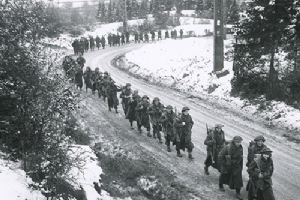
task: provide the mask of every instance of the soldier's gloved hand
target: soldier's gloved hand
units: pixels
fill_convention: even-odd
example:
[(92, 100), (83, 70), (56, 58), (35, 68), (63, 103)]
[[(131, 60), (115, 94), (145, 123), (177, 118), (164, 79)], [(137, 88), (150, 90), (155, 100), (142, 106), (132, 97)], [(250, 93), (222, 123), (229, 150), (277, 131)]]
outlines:
[(263, 178), (263, 174), (261, 173), (259, 173), (259, 178)]
[(184, 122), (182, 122), (182, 125), (186, 125), (186, 123)]

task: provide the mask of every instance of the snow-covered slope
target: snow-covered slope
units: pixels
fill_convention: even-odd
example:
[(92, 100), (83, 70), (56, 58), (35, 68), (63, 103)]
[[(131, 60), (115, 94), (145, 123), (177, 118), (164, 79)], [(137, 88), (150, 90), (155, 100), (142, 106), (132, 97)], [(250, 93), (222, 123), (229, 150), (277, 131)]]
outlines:
[(0, 195), (1, 199), (6, 200), (26, 200), (24, 199), (32, 200), (42, 200), (46, 199), (41, 193), (40, 191), (33, 190), (29, 187), (32, 182), (32, 180), (26, 176), (26, 175), (25, 171), (21, 169), (20, 164), (20, 162), (16, 162), (10, 161), (0, 158)]
[[(268, 121), (269, 125), (275, 125), (292, 130), (300, 130), (300, 111), (281, 102), (271, 101), (273, 102), (266, 102), (265, 98), (261, 97), (260, 102), (265, 102), (265, 109), (260, 109), (262, 104), (252, 104), (247, 100), (243, 100), (230, 96), (231, 86), (231, 80), (233, 76), (232, 66), (232, 62), (226, 61), (224, 70), (228, 70), (229, 74), (219, 78), (212, 72), (213, 68), (213, 42), (212, 37), (203, 37), (201, 38), (191, 38), (180, 40), (166, 40), (156, 43), (148, 44), (141, 48), (133, 51), (125, 55), (125, 60), (127, 63), (124, 67), (130, 72), (146, 78), (151, 82), (157, 83), (169, 86), (191, 94), (216, 100), (223, 105), (230, 106), (233, 110), (238, 109), (249, 115), (256, 115)], [(232, 40), (225, 40), (225, 51), (228, 51), (232, 46)], [(300, 136), (292, 136), (297, 139), (300, 139)]]

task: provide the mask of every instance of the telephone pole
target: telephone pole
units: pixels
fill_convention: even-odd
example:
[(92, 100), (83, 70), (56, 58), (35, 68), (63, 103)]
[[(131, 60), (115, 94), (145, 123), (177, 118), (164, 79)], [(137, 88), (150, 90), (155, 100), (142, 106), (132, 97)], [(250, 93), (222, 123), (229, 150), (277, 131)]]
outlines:
[(123, 24), (123, 30), (125, 34), (127, 31), (127, 0), (124, 0), (124, 9)]
[(224, 13), (223, 0), (214, 0), (214, 47), (213, 45), (214, 50), (213, 59), (214, 57), (213, 68), (214, 66), (213, 72), (220, 71), (224, 68)]

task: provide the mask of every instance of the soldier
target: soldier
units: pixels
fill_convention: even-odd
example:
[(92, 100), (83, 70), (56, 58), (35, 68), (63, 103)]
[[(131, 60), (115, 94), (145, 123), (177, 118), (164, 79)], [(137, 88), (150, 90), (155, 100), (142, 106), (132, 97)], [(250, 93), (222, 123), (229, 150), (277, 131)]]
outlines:
[(137, 31), (134, 35), (134, 37), (135, 43), (139, 43), (139, 41), (138, 36), (139, 38)]
[(124, 33), (122, 33), (121, 38), (121, 44), (124, 45), (125, 43), (125, 37)]
[(167, 29), (165, 32), (165, 39), (169, 38), (169, 33)]
[(217, 124), (214, 129), (208, 129), (207, 132), (207, 136), (204, 142), (205, 145), (207, 145), (207, 155), (204, 165), (205, 163), (205, 168), (204, 168), (206, 176), (207, 175), (209, 175), (209, 171), (208, 170), (209, 166), (213, 166), (214, 168), (219, 169), (218, 160), (218, 156), (220, 151), (221, 151), (225, 144), (225, 138), (224, 133), (222, 129), (223, 125), (219, 124)]
[(145, 41), (146, 42), (148, 43), (149, 41), (149, 36), (147, 32), (146, 31), (144, 35)]
[(164, 133), (165, 135), (165, 143), (167, 146), (167, 151), (170, 152), (171, 152), (170, 144), (172, 140), (174, 143), (174, 124), (176, 116), (176, 115), (173, 111), (173, 107), (170, 105), (169, 104), (166, 108), (166, 110), (162, 115), (161, 119), (160, 120), (162, 124)]
[(89, 45), (90, 43), (90, 48), (93, 52), (94, 51), (95, 45), (95, 41), (93, 37), (91, 35), (89, 39), (90, 40)]
[(72, 45), (74, 52), (75, 55), (78, 55), (79, 51), (79, 42), (76, 38), (72, 43)]
[(96, 91), (98, 87), (97, 83), (98, 84), (100, 74), (99, 69), (97, 66), (95, 70), (92, 74), (92, 78), (91, 76), (92, 84), (92, 93), (95, 94), (95, 90)]
[(83, 79), (82, 81), (83, 75), (83, 71), (82, 67), (81, 67), (77, 64), (76, 63), (75, 70), (76, 70), (75, 75), (75, 81), (76, 87), (80, 89), (81, 90), (82, 90), (83, 84)]
[(129, 32), (127, 32), (125, 33), (126, 41), (127, 45), (129, 43), (129, 39), (130, 35)]
[(107, 84), (106, 93), (108, 101), (108, 107), (110, 112), (112, 108), (114, 108), (116, 113), (118, 113), (118, 109), (119, 101), (117, 96), (117, 92), (121, 91), (121, 90), (115, 83), (112, 79), (111, 79), (108, 85)]
[(84, 38), (84, 50), (87, 52), (89, 49), (89, 42), (87, 38)]
[(173, 33), (174, 40), (175, 39), (177, 39), (177, 30), (175, 29)]
[(143, 42), (143, 34), (144, 33), (140, 32), (139, 37), (139, 42)]
[(248, 200), (275, 200), (272, 187), (272, 177), (274, 168), (273, 163), (272, 157), (271, 156), (272, 152), (269, 148), (266, 147), (260, 152), (260, 156), (256, 158), (250, 163), (247, 171), (248, 171), (250, 177), (249, 181), (247, 185), (248, 196)]
[(163, 104), (160, 103), (160, 99), (157, 97), (156, 96), (153, 100), (152, 104), (149, 108), (149, 113), (152, 125), (153, 131), (153, 138), (156, 139), (156, 136), (159, 140), (159, 143), (162, 143), (161, 133), (160, 132), (162, 129), (160, 120), (163, 112), (164, 107)]
[(129, 84), (128, 82), (125, 87), (122, 90), (121, 95), (120, 93), (120, 97), (122, 100), (122, 105), (125, 116), (127, 115), (128, 109), (129, 99), (132, 93), (131, 86), (130, 82)]
[(102, 94), (104, 102), (106, 99), (107, 95), (106, 91), (108, 86), (110, 83), (110, 79), (111, 79), (107, 71), (105, 71), (104, 74), (101, 84), (101, 86), (103, 94)]
[(235, 189), (236, 191), (236, 198), (238, 199), (242, 199), (241, 195), (240, 194), (241, 189), (243, 186), (242, 174), (243, 164), (243, 148), (241, 144), (241, 143), (243, 139), (239, 136), (235, 136), (231, 142), (231, 143), (223, 147), (221, 151), (218, 156), (220, 169), (219, 186), (220, 191), (224, 192), (225, 190), (223, 185), (225, 184), (229, 185), (230, 189)]
[(247, 161), (246, 166), (248, 167), (250, 163), (254, 160), (255, 156), (260, 154), (261, 151), (266, 148), (266, 147), (265, 143), (264, 145), (265, 139), (262, 135), (258, 136), (254, 139), (254, 143), (252, 140), (249, 144), (248, 151)]
[(96, 38), (96, 46), (98, 49), (99, 50), (100, 49), (101, 41), (100, 37), (98, 35)]
[(112, 35), (110, 33), (108, 36), (108, 43), (111, 48), (112, 45)]
[(192, 160), (193, 159), (192, 152), (194, 146), (191, 140), (192, 128), (194, 123), (191, 116), (190, 117), (189, 110), (191, 110), (187, 107), (183, 107), (181, 115), (178, 117), (176, 119), (174, 126), (176, 130), (176, 145), (177, 155), (178, 157), (182, 157), (181, 152), (180, 154), (180, 149), (184, 150), (187, 149), (188, 151), (188, 158)]
[(103, 97), (103, 93), (104, 93), (102, 89), (103, 75), (103, 74), (100, 70), (96, 85), (96, 89), (98, 90), (98, 96), (100, 99), (102, 95)]
[(135, 90), (132, 95), (132, 98), (129, 99), (128, 110), (126, 117), (129, 120), (130, 124), (132, 130), (133, 128), (133, 122), (137, 120), (136, 116), (137, 112), (136, 114), (136, 108), (139, 103), (141, 99), (141, 97), (139, 95), (137, 90)]
[(92, 89), (93, 82), (92, 79), (92, 72), (91, 68), (87, 66), (87, 67), (83, 75), (85, 84), (86, 86), (86, 93), (88, 90), (88, 88)]
[(155, 41), (155, 32), (153, 31), (149, 32), (151, 33), (151, 36), (152, 42)]
[(183, 31), (184, 30), (180, 29), (180, 38), (183, 39)]
[(116, 38), (116, 45), (120, 46), (121, 42), (121, 35), (120, 37), (119, 33), (117, 33)]
[(162, 38), (162, 33), (160, 29), (158, 32), (158, 40), (161, 40)]
[(86, 61), (82, 55), (81, 53), (78, 58), (77, 57), (76, 61), (79, 65), (82, 69), (83, 68)]
[(150, 98), (146, 95), (144, 95), (139, 103), (136, 108), (137, 114), (137, 120), (138, 130), (141, 134), (142, 132), (141, 127), (144, 126), (147, 130), (147, 136), (150, 137), (151, 137), (150, 130), (150, 120), (148, 111), (150, 106), (149, 99)]
[(105, 37), (103, 35), (101, 38), (101, 44), (103, 49), (105, 49), (106, 43)]

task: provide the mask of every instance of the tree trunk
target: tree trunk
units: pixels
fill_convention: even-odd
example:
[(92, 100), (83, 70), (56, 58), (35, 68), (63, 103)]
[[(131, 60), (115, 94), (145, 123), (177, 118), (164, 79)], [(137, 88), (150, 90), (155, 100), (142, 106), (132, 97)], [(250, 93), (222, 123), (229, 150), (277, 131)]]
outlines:
[(278, 74), (275, 69), (274, 65), (275, 53), (275, 45), (271, 47), (271, 56), (270, 60), (269, 77), (268, 83), (269, 85), (269, 89), (267, 93), (267, 99), (270, 100), (276, 98), (277, 96), (278, 86), (277, 88), (278, 82)]

